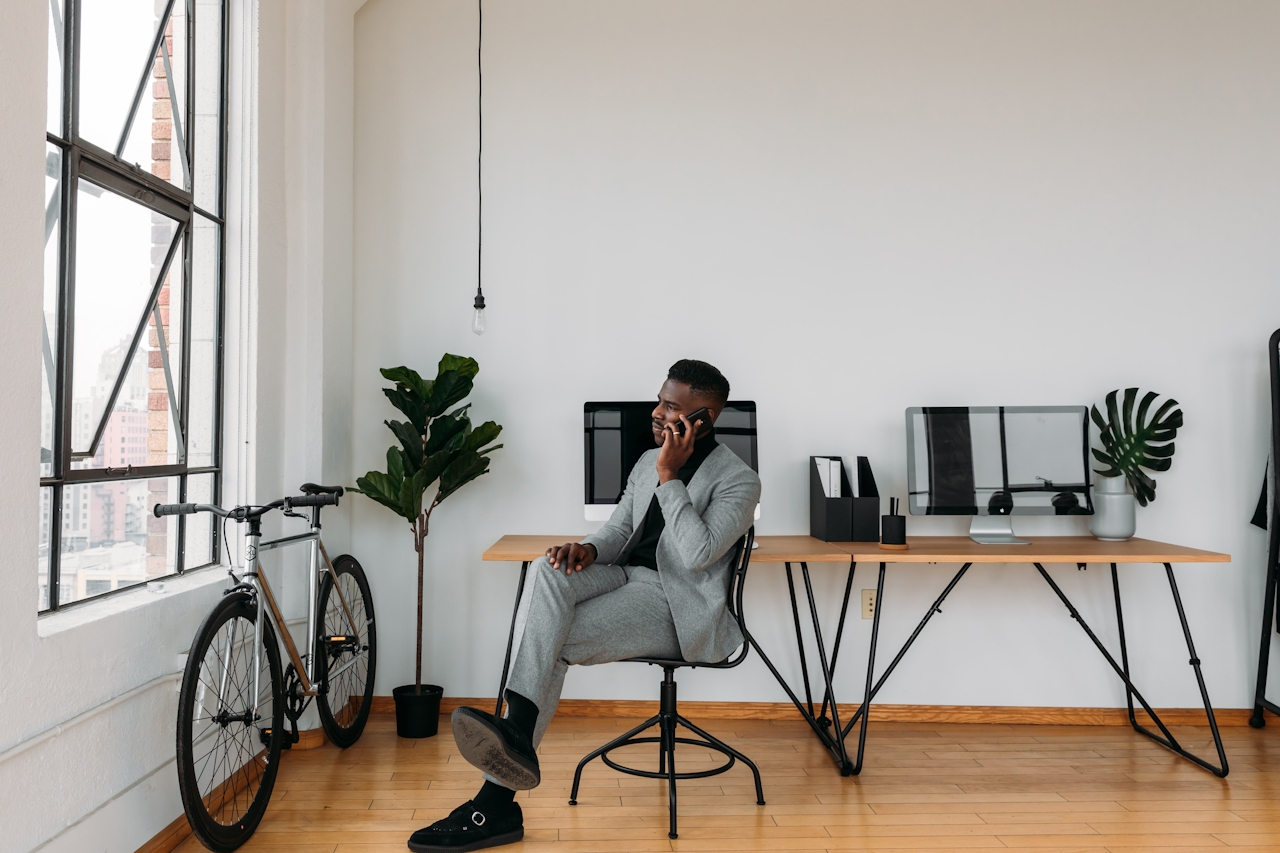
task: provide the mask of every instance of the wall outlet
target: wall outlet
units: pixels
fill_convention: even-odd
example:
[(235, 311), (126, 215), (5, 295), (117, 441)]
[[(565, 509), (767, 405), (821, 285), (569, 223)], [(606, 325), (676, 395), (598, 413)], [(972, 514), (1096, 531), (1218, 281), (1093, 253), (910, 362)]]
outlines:
[(862, 619), (874, 619), (876, 604), (876, 589), (862, 589)]

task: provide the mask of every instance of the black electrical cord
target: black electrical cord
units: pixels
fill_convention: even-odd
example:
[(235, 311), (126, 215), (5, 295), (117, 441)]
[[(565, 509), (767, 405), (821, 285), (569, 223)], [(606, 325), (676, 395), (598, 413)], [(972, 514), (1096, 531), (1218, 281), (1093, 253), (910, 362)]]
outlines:
[(483, 120), (482, 103), (483, 99), (482, 58), (483, 34), (483, 0), (477, 0), (478, 14), (478, 37), (477, 60), (478, 98), (477, 106), (478, 126), (478, 151), (477, 174), (478, 204), (478, 219), (477, 232), (478, 236), (477, 261), (477, 292), (474, 303), (474, 308), (480, 310), (486, 308), (482, 290), (482, 225), (483, 191), (482, 174), (483, 152)]

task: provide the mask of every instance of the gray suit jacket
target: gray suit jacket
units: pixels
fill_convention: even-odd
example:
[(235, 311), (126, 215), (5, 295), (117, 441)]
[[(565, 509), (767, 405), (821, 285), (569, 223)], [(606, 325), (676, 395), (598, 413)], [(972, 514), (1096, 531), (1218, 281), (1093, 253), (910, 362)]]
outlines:
[(677, 479), (659, 486), (656, 468), (657, 448), (644, 454), (632, 469), (625, 491), (610, 519), (598, 532), (581, 540), (596, 547), (598, 563), (624, 565), (642, 534), (647, 509), (656, 493), (666, 523), (656, 549), (657, 569), (671, 610), (684, 659), (696, 662), (718, 662), (728, 657), (744, 641), (737, 623), (726, 608), (732, 547), (751, 525), (762, 487), (758, 475), (726, 446), (720, 445), (703, 461), (687, 487)]

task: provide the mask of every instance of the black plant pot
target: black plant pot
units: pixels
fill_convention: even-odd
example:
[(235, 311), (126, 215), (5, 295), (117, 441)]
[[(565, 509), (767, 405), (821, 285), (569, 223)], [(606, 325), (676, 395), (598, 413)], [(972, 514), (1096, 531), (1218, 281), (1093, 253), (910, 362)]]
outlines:
[(396, 713), (397, 735), (404, 738), (425, 738), (435, 736), (438, 732), (440, 704), (443, 693), (442, 687), (434, 685), (422, 684), (420, 694), (415, 693), (415, 685), (400, 686), (393, 689)]

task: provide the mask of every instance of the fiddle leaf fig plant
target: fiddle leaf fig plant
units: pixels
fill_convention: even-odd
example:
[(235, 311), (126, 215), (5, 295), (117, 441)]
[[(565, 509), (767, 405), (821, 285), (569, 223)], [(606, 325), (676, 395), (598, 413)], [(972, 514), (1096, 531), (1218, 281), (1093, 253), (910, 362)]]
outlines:
[(1091, 407), (1091, 417), (1098, 429), (1103, 449), (1092, 449), (1093, 456), (1107, 468), (1094, 470), (1105, 477), (1125, 476), (1139, 504), (1145, 506), (1156, 498), (1156, 483), (1142, 468), (1154, 471), (1168, 471), (1175, 450), (1174, 439), (1179, 428), (1183, 426), (1183, 413), (1176, 400), (1169, 398), (1147, 419), (1151, 405), (1161, 395), (1148, 391), (1138, 405), (1135, 419), (1134, 407), (1139, 388), (1129, 388), (1124, 391), (1123, 403), (1118, 407), (1117, 402), (1118, 389), (1110, 392), (1105, 399), (1107, 418), (1103, 418), (1096, 406)]
[[(479, 367), (474, 359), (445, 353), (439, 364), (435, 380), (424, 380), (416, 371), (404, 366), (380, 370), (383, 377), (395, 385), (382, 391), (407, 420), (383, 421), (399, 442), (386, 451), (387, 471), (368, 471), (351, 491), (363, 494), (396, 513), (410, 524), (417, 556), (418, 594), (415, 676), (415, 694), (421, 694), (424, 569), (424, 545), (433, 511), (452, 494), (489, 471), (489, 454), (503, 446), (494, 442), (503, 428), (491, 420), (473, 428), (469, 415), (470, 404), (449, 410), (470, 395)], [(431, 500), (426, 499), (427, 491), (439, 482)]]

